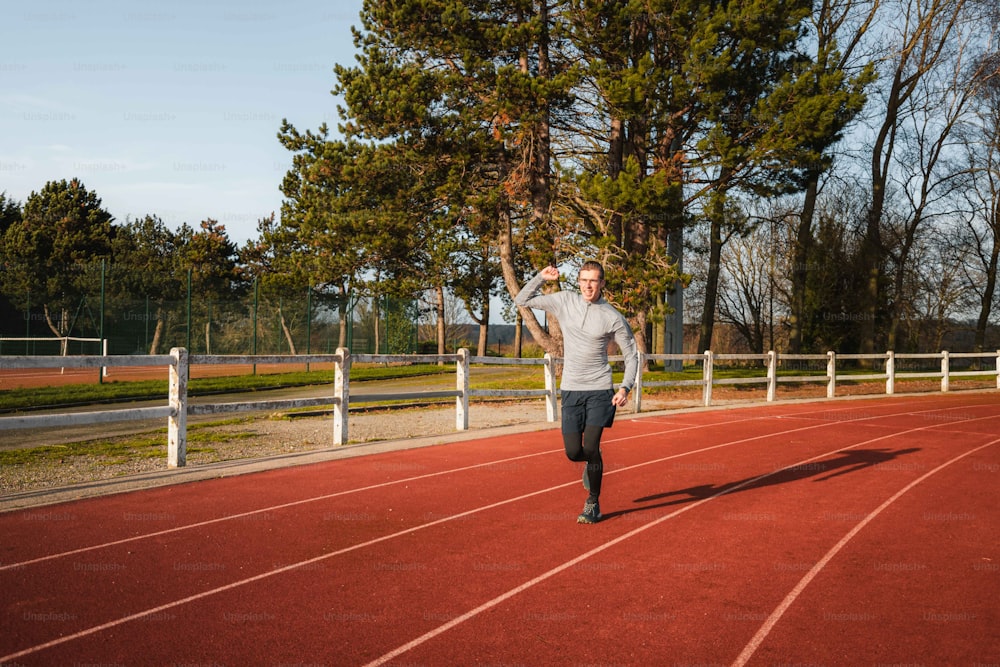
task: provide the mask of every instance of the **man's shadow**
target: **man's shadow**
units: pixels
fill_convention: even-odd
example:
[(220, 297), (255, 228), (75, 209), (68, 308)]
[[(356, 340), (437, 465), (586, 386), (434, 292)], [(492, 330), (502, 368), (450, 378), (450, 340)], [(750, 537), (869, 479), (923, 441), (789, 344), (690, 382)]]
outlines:
[[(635, 508), (610, 512), (604, 515), (605, 519), (637, 512), (689, 503), (728, 493), (743, 492), (760, 488), (810, 479), (814, 482), (822, 482), (836, 477), (879, 465), (883, 465), (902, 456), (918, 452), (918, 447), (897, 450), (879, 449), (867, 449), (844, 451), (831, 458), (781, 468), (769, 474), (763, 473), (737, 481), (720, 484), (707, 484), (640, 497), (632, 502), (644, 505)], [(653, 504), (644, 504), (668, 498), (672, 500)]]

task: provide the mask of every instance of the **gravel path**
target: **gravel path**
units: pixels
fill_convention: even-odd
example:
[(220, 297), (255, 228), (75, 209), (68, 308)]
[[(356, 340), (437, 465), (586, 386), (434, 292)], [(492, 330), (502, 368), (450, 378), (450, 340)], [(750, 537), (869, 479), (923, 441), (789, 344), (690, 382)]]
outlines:
[[(189, 433), (187, 470), (228, 461), (247, 461), (333, 450), (333, 424), (330, 414), (290, 417), (285, 413), (270, 415), (255, 415), (235, 423), (192, 429)], [(389, 442), (406, 442), (435, 436), (448, 437), (473, 437), (485, 430), (514, 425), (534, 425), (535, 429), (555, 426), (547, 422), (543, 402), (528, 403), (473, 404), (470, 408), (470, 430), (463, 432), (457, 431), (455, 407), (419, 407), (351, 413), (349, 420), (349, 445)], [(166, 443), (165, 428), (152, 433), (162, 435), (164, 444), (151, 457), (67, 456), (60, 459), (44, 458), (27, 463), (0, 467), (0, 498), (8, 495), (166, 471)]]

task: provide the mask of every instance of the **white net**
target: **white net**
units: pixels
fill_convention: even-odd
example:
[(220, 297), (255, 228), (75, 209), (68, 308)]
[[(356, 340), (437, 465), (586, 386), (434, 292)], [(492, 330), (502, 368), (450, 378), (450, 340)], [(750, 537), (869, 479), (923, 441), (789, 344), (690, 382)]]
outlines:
[(72, 336), (60, 337), (49, 336), (51, 337), (0, 337), (0, 354), (9, 356), (13, 355), (40, 356), (100, 355), (104, 352), (103, 340), (99, 338), (73, 337)]

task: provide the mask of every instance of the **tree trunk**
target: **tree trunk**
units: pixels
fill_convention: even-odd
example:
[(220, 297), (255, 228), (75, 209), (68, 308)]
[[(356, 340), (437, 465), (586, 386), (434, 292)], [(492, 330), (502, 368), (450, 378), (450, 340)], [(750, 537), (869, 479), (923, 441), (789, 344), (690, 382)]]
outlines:
[(157, 306), (156, 317), (156, 325), (154, 329), (154, 335), (148, 353), (155, 356), (158, 352), (166, 322), (165, 319), (165, 314), (161, 306)]
[(515, 332), (513, 356), (516, 358), (521, 358), (523, 353), (523, 319), (521, 313), (518, 311), (515, 317)]
[(807, 278), (809, 274), (808, 267), (810, 261), (813, 236), (812, 230), (818, 191), (819, 173), (810, 173), (795, 235), (796, 241), (792, 251), (791, 294), (789, 325), (789, 351), (794, 354), (801, 353), (803, 344), (803, 330), (808, 318), (806, 311)]
[(437, 348), (437, 352), (440, 356), (446, 353), (446, 329), (445, 300), (444, 287), (440, 285), (435, 287), (435, 294), (436, 300), (434, 305), (435, 311)]
[(984, 351), (987, 329), (989, 324), (996, 287), (998, 263), (1000, 263), (1000, 240), (995, 233), (993, 241), (987, 273), (986, 280), (980, 302), (980, 308), (975, 335), (975, 351), (980, 352)]
[[(67, 325), (68, 317), (68, 313), (64, 308), (60, 312), (60, 316), (58, 324), (52, 320), (50, 311), (47, 305), (43, 305), (44, 316), (47, 325), (56, 337), (61, 337), (68, 336)], [(66, 351), (66, 340), (63, 343), (62, 353), (65, 357)]]
[[(684, 177), (679, 167), (683, 146), (677, 135), (667, 132), (657, 148), (657, 162), (660, 166), (658, 171), (667, 171), (669, 182), (679, 184), (671, 190), (669, 210), (671, 219), (658, 230), (659, 239), (666, 247), (670, 260), (675, 263), (679, 274), (683, 274), (684, 217), (685, 206), (681, 187)], [(667, 316), (664, 325), (664, 353), (681, 355), (684, 351), (684, 285), (678, 279), (664, 296), (667, 305), (673, 312)], [(664, 363), (664, 370), (681, 371), (684, 365), (681, 360)]]
[[(497, 212), (501, 223), (501, 232), (498, 236), (501, 271), (510, 296), (515, 298), (521, 289), (516, 274), (513, 251), (512, 225), (509, 210), (502, 204)], [(536, 318), (533, 311), (529, 308), (518, 307), (518, 311), (525, 325), (535, 341), (548, 353), (554, 356), (562, 356), (562, 342), (561, 333), (557, 327), (550, 327), (550, 331), (546, 331)]]
[(645, 353), (652, 349), (652, 342), (649, 338), (647, 332), (649, 331), (647, 313), (645, 312), (637, 312), (630, 322), (632, 326), (635, 339), (638, 350)]
[(706, 276), (705, 297), (701, 319), (698, 352), (701, 353), (711, 349), (718, 295), (718, 286), (721, 270), (722, 229), (725, 212), (725, 194), (716, 192), (709, 210), (710, 226), (709, 253), (709, 268)]
[(479, 332), (477, 344), (477, 356), (486, 356), (487, 352), (488, 330), (488, 323), (484, 322), (479, 324), (478, 329)]
[(288, 345), (290, 354), (295, 355), (297, 354), (295, 344), (291, 333), (283, 314), (283, 311), (280, 307), (278, 312), (280, 325), (282, 331)]
[[(349, 298), (345, 297), (339, 301), (338, 308), (339, 316), (338, 339), (338, 348), (344, 348), (347, 344), (348, 322), (349, 310), (348, 312)], [(344, 294), (343, 290), (340, 294)]]
[(490, 314), (489, 299), (484, 300), (482, 321), (479, 326), (479, 337), (477, 351), (477, 356), (486, 356), (488, 351), (487, 347), (488, 343), (489, 320)]

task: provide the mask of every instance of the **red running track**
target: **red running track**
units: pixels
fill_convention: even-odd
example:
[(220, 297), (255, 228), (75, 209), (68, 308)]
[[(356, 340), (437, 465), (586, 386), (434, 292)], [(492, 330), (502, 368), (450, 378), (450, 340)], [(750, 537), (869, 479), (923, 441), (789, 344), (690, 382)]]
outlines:
[(308, 465), (0, 514), (1, 664), (466, 665), (995, 665), (1000, 663), (1000, 402), (996, 392), (787, 404), (621, 418), (605, 436), (604, 521), (591, 527), (574, 523), (585, 498), (578, 465), (565, 460), (556, 429)]

